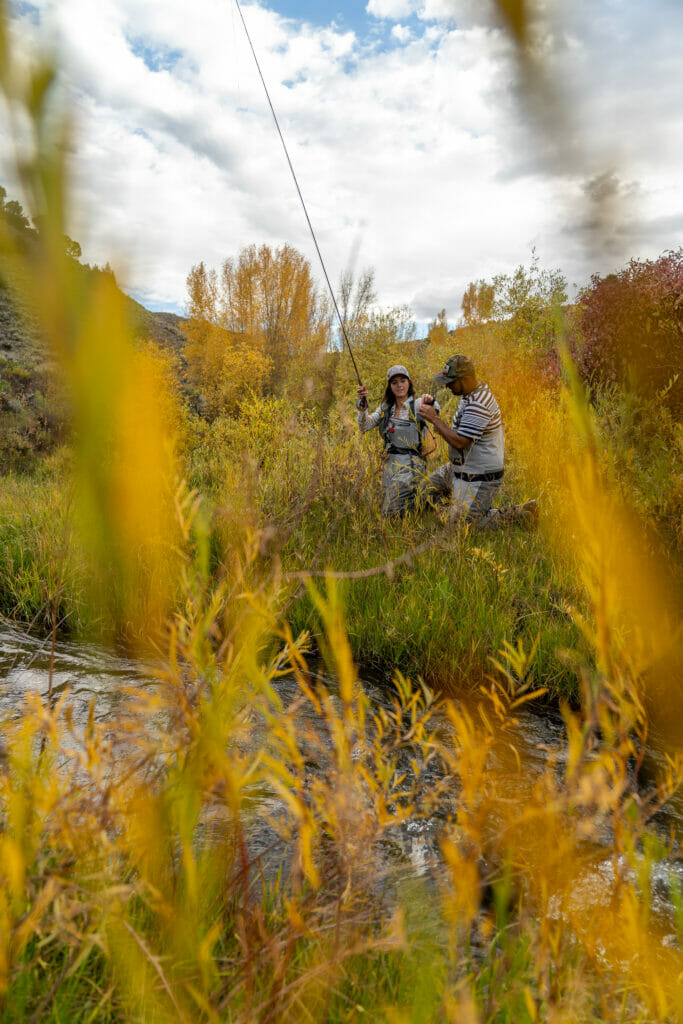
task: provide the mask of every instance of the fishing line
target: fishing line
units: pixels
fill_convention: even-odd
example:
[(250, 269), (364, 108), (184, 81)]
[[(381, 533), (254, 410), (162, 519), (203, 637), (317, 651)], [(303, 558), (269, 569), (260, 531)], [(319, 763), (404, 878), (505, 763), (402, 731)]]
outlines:
[(309, 215), (275, 111), (245, 20), (238, 0), (234, 0), (236, 5), (266, 96), (275, 125), (280, 138), (289, 167), (318, 257), (339, 323), (341, 331), (352, 361), (359, 385), (363, 385), (361, 379), (334, 293)]

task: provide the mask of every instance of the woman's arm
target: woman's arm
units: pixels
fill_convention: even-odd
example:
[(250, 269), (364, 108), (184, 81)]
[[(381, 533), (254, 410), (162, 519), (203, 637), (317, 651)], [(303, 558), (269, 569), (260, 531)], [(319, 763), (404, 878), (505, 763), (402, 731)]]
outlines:
[(358, 405), (357, 410), (357, 421), (361, 432), (365, 432), (378, 426), (381, 416), (381, 410), (380, 406), (374, 413), (368, 413), (367, 398), (367, 387), (361, 384), (357, 389), (357, 393), (359, 397), (359, 402), (364, 399), (365, 400), (363, 406)]

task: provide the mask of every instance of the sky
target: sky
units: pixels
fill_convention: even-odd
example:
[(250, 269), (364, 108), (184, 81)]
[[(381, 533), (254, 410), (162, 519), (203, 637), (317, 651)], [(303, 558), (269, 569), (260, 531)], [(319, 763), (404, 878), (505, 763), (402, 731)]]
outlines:
[[(344, 271), (374, 268), (378, 306), (407, 306), (419, 326), (444, 309), (455, 327), (467, 282), (509, 273), (536, 253), (542, 267), (563, 270), (572, 289), (635, 258), (652, 258), (683, 243), (683, 3), (675, 0), (535, 0), (533, 76), (521, 74), (517, 55), (489, 0), (269, 0), (243, 2), (241, 6), (333, 285)], [(234, 0), (13, 0), (10, 35), (17, 48), (46, 47), (57, 56), (74, 130), (69, 156), (72, 187), (68, 233), (81, 243), (84, 261), (114, 267), (121, 286), (150, 309), (184, 312), (187, 274), (200, 261), (214, 268), (249, 244), (293, 245), (309, 259), (315, 276), (322, 281), (318, 260)], [(0, 180), (14, 199), (6, 123), (0, 113)]]

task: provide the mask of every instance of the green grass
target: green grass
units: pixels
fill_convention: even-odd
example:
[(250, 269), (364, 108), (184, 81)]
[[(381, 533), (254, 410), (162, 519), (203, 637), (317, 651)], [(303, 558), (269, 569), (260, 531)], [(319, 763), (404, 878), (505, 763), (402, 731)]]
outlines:
[[(470, 530), (449, 531), (434, 512), (416, 530), (408, 523), (377, 527), (384, 535), (373, 538), (346, 533), (327, 548), (326, 564), (336, 570), (349, 571), (382, 565), (431, 538), (440, 543), (407, 565), (399, 565), (390, 579), (385, 574), (343, 581), (347, 626), (354, 655), (360, 663), (373, 669), (398, 670), (412, 677), (420, 676), (439, 689), (478, 685), (490, 669), (489, 656), (496, 655), (506, 641), (530, 648), (538, 637), (539, 645), (533, 669), (536, 682), (566, 696), (575, 693), (575, 676), (561, 652), (581, 646), (580, 634), (566, 606), (574, 591), (570, 577), (550, 556), (542, 533), (515, 528), (492, 534)], [(294, 630), (318, 627), (309, 597), (304, 592), (287, 611)]]
[(78, 630), (88, 624), (88, 611), (86, 601), (86, 566), (80, 546), (74, 520), (73, 495), (61, 459), (52, 459), (41, 467), (40, 473), (28, 476), (11, 474), (4, 477), (0, 501), (0, 613), (10, 618), (49, 628), (55, 620), (64, 628)]
[(680, 421), (676, 420), (665, 404), (655, 399), (648, 399), (629, 391), (613, 388), (596, 395), (596, 405), (609, 471), (618, 483), (626, 501), (630, 503), (666, 548), (675, 556), (680, 556), (683, 543), (683, 476), (677, 469), (683, 452), (683, 435)]
[(116, 1009), (112, 994), (109, 964), (105, 956), (95, 948), (83, 957), (80, 949), (73, 950), (63, 943), (52, 943), (46, 946), (35, 938), (28, 946), (11, 982), (2, 1007), (2, 1020), (8, 1024), (21, 1024), (34, 1019), (46, 1024), (107, 1024), (124, 1020), (124, 1015)]

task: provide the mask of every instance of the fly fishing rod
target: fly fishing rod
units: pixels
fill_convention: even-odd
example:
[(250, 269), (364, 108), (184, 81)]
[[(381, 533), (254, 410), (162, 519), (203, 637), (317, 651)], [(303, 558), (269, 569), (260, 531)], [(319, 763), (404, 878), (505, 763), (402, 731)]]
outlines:
[(348, 349), (358, 381), (359, 385), (363, 385), (348, 337), (343, 319), (340, 313), (321, 252), (294, 169), (278, 120), (248, 29), (238, 0), (234, 0), (236, 5), (255, 64), (264, 89), (268, 104), (274, 121), (299, 198), (327, 285), (339, 323), (342, 335)]

